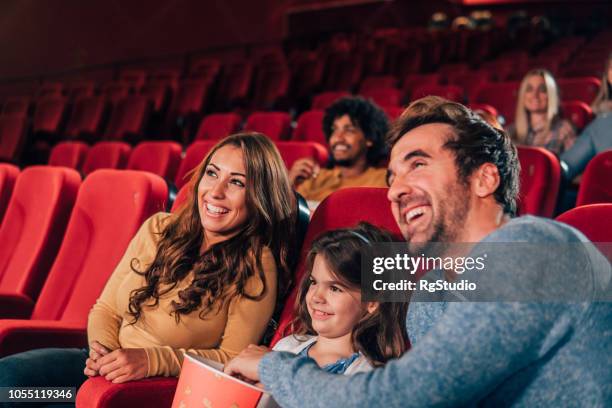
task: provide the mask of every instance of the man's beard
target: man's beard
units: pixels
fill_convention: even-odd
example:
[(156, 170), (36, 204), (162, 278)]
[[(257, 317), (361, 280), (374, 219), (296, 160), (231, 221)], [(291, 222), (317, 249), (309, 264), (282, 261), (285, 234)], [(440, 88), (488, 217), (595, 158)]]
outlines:
[(440, 257), (444, 255), (452, 244), (455, 243), (457, 238), (464, 227), (465, 222), (469, 208), (469, 196), (466, 191), (467, 186), (460, 182), (449, 191), (445, 198), (454, 197), (452, 206), (446, 205), (451, 200), (446, 200), (440, 203), (437, 220), (434, 221), (433, 230), (430, 237), (424, 242), (408, 243), (408, 251), (411, 256), (418, 256), (423, 255), (429, 257)]

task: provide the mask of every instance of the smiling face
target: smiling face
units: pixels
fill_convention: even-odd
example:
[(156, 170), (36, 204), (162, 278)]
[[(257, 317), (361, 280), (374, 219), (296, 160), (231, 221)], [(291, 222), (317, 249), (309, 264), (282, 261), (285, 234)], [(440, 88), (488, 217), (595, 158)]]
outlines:
[(404, 238), (408, 241), (409, 250), (416, 252), (426, 250), (428, 242), (452, 242), (460, 239), (469, 212), (471, 196), (469, 186), (459, 180), (454, 154), (443, 145), (453, 133), (452, 126), (445, 124), (433, 123), (417, 127), (404, 134), (393, 147), (389, 164), (389, 186), (388, 197), (391, 202), (392, 211)]
[(198, 209), (202, 225), (204, 229), (205, 245), (209, 246), (215, 243), (223, 241), (235, 235), (245, 224), (248, 217), (248, 212), (246, 200), (246, 192), (247, 186), (245, 166), (241, 149), (231, 145), (225, 145), (217, 150), (211, 158), (198, 185), (197, 195), (198, 199)]
[(349, 167), (360, 160), (366, 160), (367, 152), (368, 148), (372, 146), (372, 142), (368, 140), (360, 128), (354, 125), (349, 115), (346, 114), (335, 119), (332, 126), (332, 132), (328, 142), (335, 162), (339, 165)]
[(361, 295), (359, 289), (349, 288), (339, 281), (331, 272), (323, 255), (317, 254), (314, 260), (308, 290), (305, 297), (307, 307), (311, 320), (313, 329), (321, 336), (329, 339), (350, 336), (354, 327), (366, 312), (366, 308), (361, 302)]
[(548, 95), (545, 81), (542, 75), (530, 75), (526, 80), (526, 85), (523, 100), (524, 106), (527, 111), (531, 113), (546, 113), (548, 106)]

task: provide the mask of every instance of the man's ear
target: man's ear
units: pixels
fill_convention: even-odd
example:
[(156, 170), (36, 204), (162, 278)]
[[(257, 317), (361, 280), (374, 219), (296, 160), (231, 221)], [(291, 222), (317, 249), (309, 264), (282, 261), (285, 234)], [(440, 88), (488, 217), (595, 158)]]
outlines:
[(474, 172), (471, 179), (472, 190), (479, 198), (484, 198), (493, 194), (497, 189), (500, 183), (500, 177), (498, 167), (492, 163), (484, 163), (476, 170)]
[(366, 145), (367, 147), (371, 147), (373, 146), (373, 142), (371, 140), (367, 139), (366, 140)]

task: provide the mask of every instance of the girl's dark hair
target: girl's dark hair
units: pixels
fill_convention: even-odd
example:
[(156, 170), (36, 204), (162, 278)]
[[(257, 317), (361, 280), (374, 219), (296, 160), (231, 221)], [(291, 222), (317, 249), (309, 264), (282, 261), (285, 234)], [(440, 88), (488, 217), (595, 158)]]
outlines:
[[(335, 278), (350, 288), (360, 288), (361, 282), (361, 253), (374, 243), (389, 242), (393, 241), (391, 234), (366, 222), (361, 222), (354, 228), (333, 230), (323, 233), (314, 240), (312, 247), (306, 258), (306, 268), (304, 276), (301, 281), (295, 305), (296, 315), (290, 327), (294, 335), (316, 335), (306, 304), (306, 295), (309, 289), (311, 275), (315, 257), (319, 255), (323, 256), (326, 264)], [(362, 353), (372, 365), (379, 366), (391, 359), (400, 357), (407, 349), (408, 343), (405, 322), (408, 305), (406, 302), (385, 302), (379, 304), (374, 312), (364, 315), (352, 330), (352, 340), (354, 349)]]
[[(189, 286), (178, 293), (179, 301), (172, 301), (173, 311), (177, 320), (204, 305), (198, 316), (202, 317), (212, 310), (213, 305), (218, 301), (219, 311), (225, 303), (235, 296), (241, 296), (255, 300), (261, 298), (268, 288), (261, 261), (263, 251), (267, 246), (273, 255), (278, 271), (278, 299), (282, 298), (290, 283), (295, 235), (294, 230), (296, 211), (295, 199), (284, 164), (276, 147), (265, 135), (257, 133), (240, 133), (225, 138), (214, 146), (194, 172), (190, 182), (190, 194), (177, 214), (161, 232), (156, 255), (152, 263), (143, 270), (139, 269), (139, 260), (134, 258), (131, 263), (132, 270), (145, 277), (146, 285), (131, 292), (128, 309), (134, 324), (141, 316), (143, 306), (158, 306), (159, 298), (170, 291), (192, 272), (193, 280)], [(214, 153), (224, 146), (234, 146), (242, 151), (246, 173), (246, 200), (249, 216), (241, 231), (232, 237), (209, 247), (204, 253), (200, 253), (204, 233), (198, 209), (198, 185)], [(260, 294), (246, 293), (246, 285), (249, 279), (257, 274), (263, 283), (263, 288)]]

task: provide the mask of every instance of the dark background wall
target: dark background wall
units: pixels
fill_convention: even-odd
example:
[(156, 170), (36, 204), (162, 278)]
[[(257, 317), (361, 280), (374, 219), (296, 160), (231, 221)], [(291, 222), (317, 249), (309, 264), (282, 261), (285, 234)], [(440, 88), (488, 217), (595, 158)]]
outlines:
[[(266, 0), (1, 0), (0, 5), (0, 80), (46, 75), (82, 67), (123, 61), (165, 56), (179, 60), (188, 52), (244, 44), (255, 44), (279, 42), (288, 37), (316, 37), (322, 34), (344, 30), (361, 31), (384, 26), (408, 26), (425, 24), (432, 13), (441, 10), (452, 16), (471, 11), (475, 6), (464, 5), (472, 0)], [(589, 19), (592, 15), (612, 21), (610, 2), (605, 0), (509, 1), (490, 1), (486, 7), (502, 16), (521, 7), (538, 14), (551, 12), (565, 15), (573, 19)]]
[(279, 41), (284, 37), (285, 1), (261, 0), (45, 0), (1, 0), (0, 5), (0, 78), (20, 77), (70, 69), (83, 66), (109, 63), (113, 61), (178, 54), (206, 48), (256, 42)]

